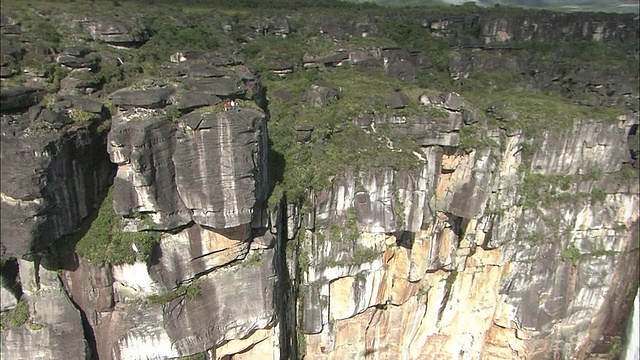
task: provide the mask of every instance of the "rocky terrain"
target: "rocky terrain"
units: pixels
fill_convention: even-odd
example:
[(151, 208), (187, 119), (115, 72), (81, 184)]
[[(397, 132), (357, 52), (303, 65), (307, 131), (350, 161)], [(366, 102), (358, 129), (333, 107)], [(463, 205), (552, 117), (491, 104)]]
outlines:
[[(557, 13), (464, 6), (402, 10), (328, 2), (307, 10), (289, 2), (257, 12), (239, 5), (232, 9), (160, 4), (151, 11), (130, 3), (102, 5), (80, 2), (27, 5), (3, 0), (0, 32), (2, 36), (1, 99), (1, 353), (3, 359), (569, 359), (615, 359), (636, 349), (626, 334), (639, 284), (638, 16), (633, 14)], [(240, 106), (228, 111), (223, 105), (232, 99)]]

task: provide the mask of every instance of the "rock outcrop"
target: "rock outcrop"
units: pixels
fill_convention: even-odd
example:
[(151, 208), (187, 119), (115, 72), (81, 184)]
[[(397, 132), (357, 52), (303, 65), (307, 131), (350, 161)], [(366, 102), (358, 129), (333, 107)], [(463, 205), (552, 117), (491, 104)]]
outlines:
[[(547, 198), (528, 203), (531, 190), (519, 185), (517, 168), (522, 159), (518, 149), (521, 140), (518, 136), (507, 138), (502, 151), (494, 153), (498, 149), (480, 149), (465, 155), (450, 155), (429, 147), (424, 151), (425, 164), (418, 171), (397, 173), (391, 170), (347, 176), (333, 181), (333, 188), (317, 195), (312, 202), (315, 206), (297, 257), (307, 258), (309, 266), (298, 279), (303, 288), (301, 329), (306, 335), (306, 355), (315, 358), (365, 358), (369, 353), (388, 358), (414, 359), (437, 354), (443, 358), (459, 358), (460, 354), (473, 358), (544, 358), (550, 354), (561, 356), (583, 352), (603, 334), (604, 321), (591, 321), (613, 311), (635, 293), (637, 277), (632, 277), (626, 285), (618, 281), (629, 267), (637, 270), (638, 183), (635, 179), (619, 182), (612, 181), (625, 159), (624, 128), (597, 122), (601, 132), (583, 136), (582, 146), (566, 146), (582, 128), (594, 129), (593, 122), (576, 122), (573, 131), (548, 137), (548, 144), (537, 150), (529, 172), (541, 182), (538, 186), (552, 186)], [(573, 167), (554, 166), (555, 157), (547, 148), (552, 144), (563, 147), (563, 155), (573, 159)], [(597, 136), (616, 161), (586, 150), (594, 148), (586, 139)], [(563, 190), (547, 183), (557, 176), (573, 176), (572, 186)], [(584, 175), (592, 165), (605, 172), (604, 178), (595, 181)], [(592, 196), (596, 191), (604, 191), (604, 198), (596, 201)], [(552, 195), (555, 190), (567, 196)]]
[[(431, 12), (363, 12), (356, 20), (347, 15), (307, 17), (293, 10), (287, 16), (214, 14), (206, 19), (208, 41), (186, 35), (203, 23), (185, 13), (165, 17), (88, 15), (78, 21), (58, 12), (36, 12), (38, 17), (55, 19), (73, 36), (41, 51), (20, 37), (31, 28), (3, 13), (0, 23), (3, 38), (0, 76), (8, 85), (2, 91), (1, 283), (2, 355), (12, 358), (160, 359), (199, 356), (212, 359), (505, 359), (594, 358), (617, 350), (638, 288), (638, 250), (639, 222), (637, 69), (618, 62), (615, 67), (564, 62), (561, 51), (536, 52), (543, 42), (610, 46), (638, 57), (637, 17), (624, 15), (493, 12), (459, 10)], [(301, 189), (304, 199), (291, 197), (278, 175), (304, 170), (291, 159), (327, 151), (333, 160), (354, 159), (330, 142), (346, 133), (361, 157), (358, 140), (375, 139), (375, 156), (402, 153), (408, 155), (393, 168), (346, 163), (338, 170), (311, 163), (325, 178), (312, 180), (316, 189)], [(540, 106), (530, 113), (510, 101), (469, 101), (449, 88), (468, 90), (479, 78), (486, 93), (505, 93), (505, 83), (518, 80), (525, 91), (548, 91), (585, 107), (555, 122)], [(343, 77), (323, 82), (323, 71), (344, 76), (349, 70), (391, 77), (390, 85), (354, 95), (343, 89)], [(153, 40), (162, 25), (209, 50), (165, 49)], [(289, 120), (273, 115), (259, 71), (247, 65), (254, 59), (265, 72), (272, 101), (298, 107)], [(280, 52), (277, 44), (302, 34), (311, 34), (304, 48)], [(423, 51), (399, 47), (402, 31), (411, 33)], [(279, 154), (268, 129), (290, 132)], [(151, 72), (137, 63), (159, 54), (168, 57)], [(447, 92), (424, 88), (437, 81), (447, 82)], [(99, 206), (111, 185), (113, 200)], [(289, 78), (296, 84), (289, 89), (277, 88)], [(221, 104), (232, 100), (240, 105), (234, 110)], [(531, 129), (549, 119), (557, 125)], [(43, 63), (25, 66), (23, 56)], [(322, 111), (323, 124), (311, 118)]]
[[(112, 180), (113, 168), (104, 151), (106, 143), (106, 133), (101, 127), (104, 120), (101, 114), (89, 115), (85, 120), (83, 116), (91, 113), (75, 108), (71, 111), (42, 109), (35, 106), (24, 116), (7, 121), (2, 128), (2, 226), (3, 239), (1, 249), (4, 258), (15, 258), (30, 257), (45, 250), (52, 242), (75, 231), (83, 220), (91, 213)], [(68, 106), (63, 101), (53, 106)], [(68, 116), (76, 116), (81, 121), (75, 121)]]

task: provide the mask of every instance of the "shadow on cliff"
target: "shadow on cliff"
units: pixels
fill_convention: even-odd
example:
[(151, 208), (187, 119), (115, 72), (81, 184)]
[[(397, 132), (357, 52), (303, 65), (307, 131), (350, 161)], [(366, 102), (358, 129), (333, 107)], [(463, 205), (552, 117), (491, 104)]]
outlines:
[(40, 264), (48, 270), (64, 270), (74, 272), (79, 266), (79, 256), (75, 251), (77, 243), (85, 236), (94, 221), (98, 215), (98, 210), (106, 199), (111, 183), (108, 188), (107, 186), (100, 195), (93, 211), (83, 219), (80, 225), (76, 231), (60, 238), (53, 242), (43, 253)]
[(271, 138), (269, 138), (268, 143), (268, 168), (270, 181), (269, 188), (269, 192), (267, 198), (269, 198), (273, 192), (276, 185), (283, 183), (284, 179), (284, 173), (286, 162), (284, 155), (278, 151), (274, 150), (274, 146), (273, 142)]

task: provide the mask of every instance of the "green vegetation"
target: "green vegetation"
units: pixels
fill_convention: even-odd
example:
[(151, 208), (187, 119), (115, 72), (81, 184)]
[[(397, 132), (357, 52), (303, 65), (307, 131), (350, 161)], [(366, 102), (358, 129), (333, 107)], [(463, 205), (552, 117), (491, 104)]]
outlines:
[[(576, 181), (574, 176), (553, 174), (535, 174), (531, 173), (525, 175), (520, 191), (523, 198), (522, 205), (526, 208), (535, 208), (541, 203), (548, 206), (557, 201), (562, 202), (565, 200), (572, 200), (563, 196), (565, 191), (569, 190)], [(575, 195), (569, 194), (570, 197)]]
[(572, 245), (567, 248), (563, 250), (560, 256), (561, 260), (564, 261), (571, 260), (573, 266), (576, 266), (578, 261), (582, 255), (580, 251), (575, 245)]
[(618, 251), (599, 249), (601, 250), (597, 250), (593, 251), (587, 255), (596, 256), (610, 256), (615, 255), (619, 253)]
[(608, 352), (608, 355), (614, 358), (617, 358), (621, 353), (623, 349), (622, 346), (622, 338), (619, 336), (615, 336), (611, 342), (611, 344), (610, 348)]
[(20, 299), (17, 303), (15, 308), (11, 310), (0, 313), (0, 330), (4, 331), (8, 329), (8, 327), (19, 327), (27, 323), (30, 316), (28, 306), (24, 299)]
[[(265, 82), (270, 91), (285, 89), (291, 92), (294, 98), (288, 102), (277, 98), (270, 99), (269, 107), (272, 120), (269, 125), (269, 132), (272, 143), (271, 164), (270, 168), (277, 172), (275, 178), (281, 181), (275, 184), (270, 205), (276, 204), (279, 198), (284, 195), (289, 202), (306, 202), (306, 189), (323, 189), (330, 185), (329, 178), (333, 175), (343, 173), (350, 169), (363, 170), (388, 167), (396, 169), (403, 168), (412, 168), (418, 165), (417, 158), (411, 153), (420, 149), (410, 137), (393, 134), (387, 124), (376, 124), (377, 134), (368, 134), (354, 124), (352, 120), (358, 116), (369, 116), (374, 113), (390, 115), (394, 112), (384, 107), (384, 98), (387, 94), (384, 89), (390, 91), (399, 84), (390, 78), (380, 70), (365, 70), (357, 69), (330, 69), (322, 72), (308, 71), (301, 71), (280, 79), (272, 79)], [(322, 108), (315, 108), (301, 101), (304, 91), (318, 80), (324, 80), (336, 88), (341, 89), (340, 100), (329, 104)], [(297, 143), (295, 125), (314, 125), (311, 142), (306, 143)], [(418, 89), (413, 84), (403, 86), (410, 90)], [(388, 148), (389, 140), (396, 152)], [(417, 109), (417, 99), (415, 102), (412, 108)]]
[(89, 123), (96, 120), (98, 120), (102, 117), (98, 114), (91, 113), (77, 108), (72, 108), (67, 111), (69, 116), (74, 122), (80, 124), (84, 124)]
[(500, 146), (495, 140), (487, 136), (485, 131), (478, 126), (472, 125), (474, 126), (464, 126), (459, 130), (460, 137), (460, 141), (459, 148), (465, 152), (469, 152), (475, 149), (485, 147), (494, 147), (496, 148)]
[(638, 171), (629, 165), (623, 165), (620, 170), (614, 173), (614, 178), (618, 185), (622, 185), (627, 184), (638, 179)]
[(249, 267), (259, 265), (261, 262), (261, 253), (258, 251), (254, 251), (242, 261), (241, 266), (245, 267)]
[(532, 245), (539, 245), (543, 243), (544, 243), (546, 237), (545, 233), (538, 231), (534, 231), (524, 237), (524, 241)]
[[(76, 252), (94, 264), (100, 264), (106, 262), (116, 265), (126, 263), (131, 263), (135, 261), (147, 261), (151, 254), (153, 248), (159, 240), (161, 233), (153, 231), (130, 232), (122, 232), (120, 225), (120, 216), (116, 215), (112, 207), (114, 191), (112, 187), (100, 206), (97, 216), (91, 224), (87, 231), (76, 244)], [(138, 248), (138, 253), (134, 252), (132, 248), (133, 243)]]
[(181, 284), (175, 289), (171, 291), (161, 295), (152, 295), (148, 298), (151, 303), (158, 304), (165, 304), (179, 298), (183, 298), (189, 300), (195, 300), (201, 297), (201, 287), (196, 281), (188, 285)]
[(187, 356), (175, 358), (172, 358), (172, 360), (206, 360), (207, 358), (206, 352), (202, 352), (200, 353), (199, 353)]

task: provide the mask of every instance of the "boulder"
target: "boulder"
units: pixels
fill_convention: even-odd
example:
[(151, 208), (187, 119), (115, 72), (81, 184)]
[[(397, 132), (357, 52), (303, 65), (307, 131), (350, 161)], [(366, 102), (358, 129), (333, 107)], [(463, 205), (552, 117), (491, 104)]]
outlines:
[(213, 77), (221, 77), (227, 74), (226, 72), (217, 67), (206, 64), (191, 64), (187, 66), (186, 75), (193, 77), (206, 77), (204, 78)]
[(67, 67), (76, 69), (79, 68), (87, 68), (94, 69), (97, 67), (98, 61), (96, 57), (92, 56), (88, 56), (78, 57), (66, 55), (60, 55), (57, 60), (57, 64), (58, 63)]
[(169, 98), (175, 90), (171, 88), (151, 88), (147, 89), (136, 90), (128, 89), (124, 89), (118, 90), (108, 96), (116, 106), (128, 107), (133, 106), (137, 107), (154, 108), (164, 107), (167, 103)]
[(298, 125), (294, 127), (297, 133), (297, 141), (302, 142), (307, 142), (311, 140), (312, 133), (314, 129), (315, 128), (311, 125)]
[(322, 107), (326, 105), (332, 101), (337, 101), (339, 98), (339, 91), (327, 84), (325, 85), (319, 85), (315, 84), (308, 88), (303, 95), (303, 100), (308, 103), (312, 106), (317, 107)]
[(137, 47), (143, 44), (148, 40), (149, 36), (146, 26), (134, 18), (128, 18), (127, 20), (115, 18), (107, 18), (109, 19), (91, 20), (80, 20), (78, 23), (82, 29), (90, 33), (95, 40), (100, 40), (109, 45), (124, 47)]
[(176, 106), (179, 110), (184, 111), (188, 111), (200, 107), (212, 105), (215, 105), (223, 101), (217, 96), (201, 92), (188, 91), (180, 95), (177, 101)]
[(460, 111), (465, 103), (463, 98), (458, 94), (454, 92), (449, 92), (444, 94), (444, 102), (443, 107), (448, 110), (455, 111)]
[(15, 86), (13, 87), (3, 88), (0, 94), (0, 111), (3, 113), (25, 109), (40, 102), (44, 96), (44, 92), (40, 89), (22, 86)]
[(382, 51), (384, 65), (386, 72), (391, 76), (401, 81), (413, 81), (416, 77), (416, 68), (413, 63), (411, 55), (406, 51), (398, 49), (388, 49)]
[(385, 104), (387, 108), (396, 109), (401, 109), (406, 107), (410, 102), (408, 96), (401, 92), (397, 91), (390, 94), (386, 97)]
[(224, 76), (226, 77), (198, 78), (186, 78), (182, 80), (182, 83), (186, 89), (198, 92), (208, 93), (223, 98), (243, 98), (247, 92), (247, 87), (240, 78), (233, 76)]

